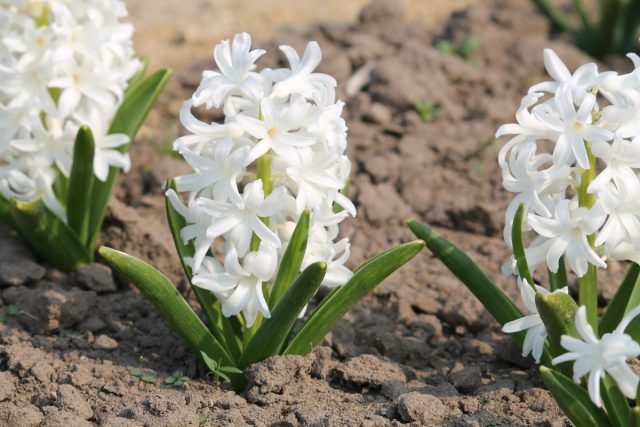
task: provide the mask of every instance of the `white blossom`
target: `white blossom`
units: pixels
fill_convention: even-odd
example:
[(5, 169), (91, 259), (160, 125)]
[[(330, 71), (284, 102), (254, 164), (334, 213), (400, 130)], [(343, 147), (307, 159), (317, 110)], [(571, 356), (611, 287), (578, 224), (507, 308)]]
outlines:
[(600, 393), (600, 382), (607, 373), (614, 379), (620, 390), (629, 399), (635, 399), (640, 377), (628, 365), (627, 360), (640, 357), (640, 345), (624, 332), (629, 323), (640, 313), (640, 307), (635, 308), (626, 314), (614, 331), (604, 334), (599, 340), (587, 320), (586, 307), (580, 306), (575, 317), (575, 325), (580, 338), (563, 335), (560, 344), (567, 352), (553, 359), (552, 364), (557, 364), (573, 360), (573, 380), (578, 384), (583, 376), (588, 375), (587, 386), (590, 398), (598, 407), (602, 407), (602, 399)]
[(14, 0), (0, 10), (0, 26), (3, 37), (0, 41), (0, 178), (3, 197), (27, 201), (42, 198), (46, 206), (62, 219), (66, 217), (65, 211), (52, 190), (60, 176), (68, 177), (72, 168), (73, 150), (76, 134), (81, 126), (88, 125), (94, 134), (95, 146), (93, 169), (98, 180), (105, 181), (112, 166), (127, 171), (130, 166), (129, 156), (117, 150), (130, 141), (124, 134), (109, 135), (108, 131), (114, 115), (122, 100), (129, 80), (142, 64), (134, 55), (132, 38), (133, 26), (120, 21), (127, 13), (122, 0)]
[(580, 277), (586, 273), (588, 264), (606, 269), (606, 259), (625, 260), (640, 260), (640, 246), (635, 241), (640, 223), (638, 209), (640, 150), (640, 57), (630, 55), (636, 69), (625, 76), (610, 72), (599, 72), (595, 64), (585, 64), (572, 73), (554, 52), (548, 49), (544, 53), (545, 65), (553, 80), (534, 85), (524, 97), (516, 113), (516, 123), (502, 125), (495, 136), (512, 135), (511, 139), (501, 148), (498, 159), (502, 172), (504, 188), (516, 194), (506, 211), (504, 239), (510, 246), (513, 220), (518, 207), (523, 203), (525, 212), (522, 228), (529, 246), (524, 250), (531, 268), (544, 264), (553, 272), (557, 271), (561, 256), (567, 260), (572, 271)]
[[(224, 41), (214, 48), (214, 58), (220, 71), (205, 71), (200, 85), (190, 100), (185, 102), (180, 114), (181, 122), (190, 133), (175, 140), (174, 147), (194, 170), (176, 179), (177, 191), (188, 193), (186, 206), (172, 189), (166, 192), (171, 204), (187, 221), (180, 235), (184, 241), (195, 241), (196, 253), (192, 260), (193, 284), (213, 292), (222, 303), (224, 316), (242, 315), (247, 326), (253, 324), (259, 314), (269, 319), (272, 308), (267, 305), (262, 289), (268, 289), (285, 252), (299, 217), (305, 209), (310, 211), (309, 237), (301, 269), (315, 262), (326, 262), (327, 272), (322, 284), (329, 287), (340, 286), (350, 279), (352, 273), (345, 265), (350, 255), (349, 238), (339, 238), (339, 223), (349, 215), (355, 215), (355, 205), (341, 192), (350, 174), (350, 163), (346, 155), (346, 125), (341, 116), (344, 103), (335, 100), (335, 78), (314, 71), (321, 59), (320, 46), (313, 41), (308, 44), (301, 58), (289, 45), (280, 47), (290, 63), (288, 68), (256, 70), (256, 60), (266, 52), (259, 49), (252, 50), (250, 35), (243, 33), (235, 36), (232, 42)], [(191, 112), (194, 106), (221, 108), (225, 118), (221, 123), (201, 121)], [(221, 247), (224, 254), (224, 264), (214, 264), (208, 261)]]

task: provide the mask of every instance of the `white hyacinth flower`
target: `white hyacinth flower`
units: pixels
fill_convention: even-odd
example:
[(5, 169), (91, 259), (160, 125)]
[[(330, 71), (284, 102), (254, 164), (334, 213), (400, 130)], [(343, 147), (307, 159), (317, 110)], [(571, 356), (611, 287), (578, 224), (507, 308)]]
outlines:
[(610, 375), (615, 381), (620, 390), (627, 398), (635, 399), (640, 377), (630, 367), (626, 361), (640, 356), (640, 345), (624, 332), (627, 327), (634, 318), (640, 314), (640, 307), (635, 308), (626, 314), (614, 331), (604, 334), (599, 340), (587, 320), (586, 307), (581, 305), (576, 314), (575, 325), (581, 338), (577, 338), (566, 335), (561, 336), (561, 346), (568, 352), (553, 359), (552, 363), (556, 365), (564, 362), (573, 361), (573, 380), (578, 384), (583, 376), (588, 375), (587, 385), (590, 398), (598, 407), (602, 407), (602, 399), (600, 393), (600, 383), (606, 374)]
[(606, 269), (606, 259), (640, 261), (640, 246), (636, 241), (640, 225), (637, 196), (640, 192), (640, 135), (640, 56), (630, 55), (636, 69), (624, 76), (613, 72), (598, 72), (596, 64), (585, 64), (572, 74), (552, 50), (546, 49), (544, 55), (545, 65), (553, 80), (534, 85), (523, 98), (516, 114), (517, 123), (502, 125), (495, 136), (512, 135), (511, 139), (501, 148), (498, 159), (502, 172), (504, 188), (516, 194), (506, 212), (504, 239), (511, 247), (512, 224), (519, 205), (524, 204), (524, 216), (522, 229), (529, 244), (524, 250), (531, 268), (544, 264), (554, 273), (559, 267), (560, 258), (564, 256), (573, 272), (582, 277), (590, 265)]
[[(535, 284), (535, 291), (527, 280), (518, 277), (517, 284), (521, 295), (522, 301), (530, 314), (521, 318), (511, 321), (503, 325), (502, 331), (506, 333), (513, 333), (526, 331), (525, 339), (522, 347), (523, 349), (522, 355), (525, 357), (531, 353), (537, 363), (539, 363), (543, 352), (547, 334), (546, 328), (539, 314), (535, 301), (536, 292), (546, 295), (550, 293), (548, 290)], [(568, 288), (565, 287), (552, 292), (568, 294)]]
[(0, 46), (0, 181), (4, 182), (2, 196), (30, 202), (41, 197), (47, 207), (65, 221), (65, 210), (54, 195), (53, 187), (58, 181), (58, 176), (68, 177), (72, 168), (74, 141), (80, 127), (86, 125), (91, 128), (95, 140), (94, 173), (98, 180), (105, 181), (112, 166), (127, 171), (130, 167), (129, 157), (117, 149), (130, 141), (126, 134), (108, 135), (108, 129), (121, 102), (129, 81), (142, 65), (133, 52), (133, 26), (120, 21), (127, 13), (122, 0), (59, 0), (35, 1), (16, 0), (0, 10), (0, 28), (3, 36)]
[[(220, 71), (205, 71), (202, 81), (192, 98), (184, 103), (179, 117), (189, 133), (175, 140), (174, 147), (194, 170), (175, 179), (177, 191), (188, 193), (186, 206), (174, 190), (168, 190), (167, 196), (172, 205), (186, 220), (187, 224), (181, 231), (182, 240), (194, 242), (196, 251), (192, 261), (193, 284), (213, 292), (222, 303), (224, 316), (242, 315), (246, 326), (252, 325), (259, 314), (268, 319), (271, 312), (262, 291), (268, 289), (285, 252), (299, 217), (307, 209), (310, 213), (310, 229), (302, 269), (316, 262), (326, 262), (327, 271), (322, 284), (329, 287), (340, 286), (350, 279), (352, 272), (345, 266), (350, 254), (348, 238), (338, 238), (338, 224), (349, 215), (355, 216), (355, 205), (341, 192), (350, 174), (350, 162), (346, 155), (346, 125), (341, 115), (344, 104), (335, 100), (335, 78), (314, 71), (322, 57), (320, 47), (316, 42), (309, 42), (301, 58), (290, 46), (280, 46), (289, 61), (289, 68), (256, 70), (256, 60), (266, 52), (259, 49), (252, 50), (250, 35), (243, 33), (235, 36), (232, 42), (224, 41), (214, 48), (214, 57)], [(208, 123), (196, 118), (192, 112), (194, 106), (222, 109), (225, 121)], [(226, 258), (222, 265), (207, 263), (211, 256), (218, 256), (216, 248), (222, 248)]]

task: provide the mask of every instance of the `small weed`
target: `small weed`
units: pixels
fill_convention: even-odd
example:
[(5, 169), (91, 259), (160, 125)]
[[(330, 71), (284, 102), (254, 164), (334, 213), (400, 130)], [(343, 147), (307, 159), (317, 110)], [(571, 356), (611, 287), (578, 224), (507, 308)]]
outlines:
[(437, 42), (436, 47), (437, 50), (446, 55), (456, 55), (464, 59), (470, 59), (474, 52), (479, 48), (483, 41), (479, 37), (473, 36), (468, 36), (459, 46), (454, 46), (451, 41), (444, 39)]
[(500, 425), (499, 421), (495, 419), (489, 419), (488, 421), (487, 419), (485, 426), (488, 427), (496, 427)]
[(220, 363), (209, 357), (205, 352), (200, 352), (203, 360), (211, 372), (207, 375), (212, 375), (217, 382), (219, 382), (223, 379), (227, 381), (231, 381), (230, 380), (227, 374), (238, 373), (236, 374), (241, 374), (242, 370), (234, 367), (226, 366), (221, 366)]
[(458, 55), (465, 59), (469, 59), (474, 52), (479, 48), (482, 43), (480, 38), (473, 36), (469, 36), (471, 37), (466, 38), (463, 42), (459, 47), (457, 51)]
[(145, 370), (134, 368), (129, 371), (129, 374), (134, 377), (136, 381), (153, 384), (157, 383), (157, 374), (153, 371), (149, 370)]
[(190, 378), (189, 377), (184, 375), (182, 371), (178, 370), (175, 370), (171, 375), (166, 378), (165, 377), (164, 383), (173, 387), (178, 388), (183, 387), (186, 382), (190, 380)]
[(78, 331), (74, 330), (69, 330), (64, 328), (60, 328), (58, 331), (58, 337), (62, 338), (66, 338), (82, 336), (82, 333)]
[(8, 311), (8, 315), (13, 316), (17, 316), (21, 313), (20, 312), (19, 308), (15, 305), (12, 304), (7, 307)]
[(482, 396), (481, 395), (478, 399), (479, 402), (482, 407), (488, 403), (488, 399), (486, 397)]
[(199, 414), (198, 422), (198, 426), (200, 427), (204, 427), (209, 421), (207, 417), (205, 415), (201, 414)]
[(4, 324), (6, 321), (6, 316), (2, 313), (0, 313), (0, 324)]
[(443, 115), (444, 111), (443, 107), (438, 104), (428, 100), (423, 101), (419, 101), (414, 104), (414, 108), (420, 116), (423, 122), (427, 123), (432, 122)]
[(469, 151), (466, 156), (468, 160), (469, 159), (477, 157), (480, 157), (481, 154), (489, 148), (495, 145), (496, 141), (495, 136), (490, 136), (480, 140), (476, 148)]

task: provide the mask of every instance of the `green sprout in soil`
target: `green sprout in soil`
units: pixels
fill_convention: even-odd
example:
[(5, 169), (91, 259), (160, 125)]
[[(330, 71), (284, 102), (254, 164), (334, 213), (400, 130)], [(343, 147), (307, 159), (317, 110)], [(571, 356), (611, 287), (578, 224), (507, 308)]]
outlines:
[(135, 381), (144, 383), (155, 384), (157, 381), (157, 373), (151, 370), (146, 370), (135, 368), (129, 371), (130, 375), (135, 378)]
[(200, 427), (204, 427), (209, 421), (209, 420), (205, 415), (201, 414), (199, 414), (198, 421), (198, 426)]
[(450, 40), (444, 39), (437, 42), (436, 47), (441, 53), (449, 55), (456, 55), (464, 59), (469, 59), (473, 54), (480, 46), (482, 44), (482, 40), (478, 37), (474, 36), (470, 36), (457, 46), (455, 46)]
[(17, 316), (21, 313), (20, 312), (19, 308), (15, 305), (12, 304), (7, 307), (7, 311), (9, 316)]
[(175, 370), (169, 377), (165, 378), (164, 383), (173, 387), (178, 388), (183, 387), (190, 378), (183, 374), (182, 370)]
[(444, 109), (439, 104), (429, 100), (422, 100), (424, 101), (419, 101), (414, 104), (414, 108), (418, 113), (423, 122), (428, 123), (433, 122), (444, 114)]

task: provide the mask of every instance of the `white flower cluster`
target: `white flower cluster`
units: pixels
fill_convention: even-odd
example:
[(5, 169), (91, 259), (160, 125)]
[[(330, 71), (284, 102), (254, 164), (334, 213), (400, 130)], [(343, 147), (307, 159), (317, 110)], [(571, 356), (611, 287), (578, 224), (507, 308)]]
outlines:
[[(175, 140), (174, 147), (194, 169), (193, 173), (176, 178), (177, 192), (189, 192), (188, 205), (184, 205), (172, 189), (166, 195), (176, 209), (189, 223), (180, 233), (185, 242), (193, 240), (196, 248), (194, 259), (189, 260), (194, 271), (193, 284), (213, 292), (222, 302), (222, 313), (228, 317), (242, 312), (248, 327), (253, 324), (259, 311), (266, 318), (271, 317), (262, 286), (273, 279), (300, 214), (307, 208), (311, 213), (309, 238), (302, 268), (316, 261), (327, 261), (328, 269), (323, 284), (330, 287), (341, 286), (352, 274), (344, 265), (350, 253), (348, 238), (337, 240), (339, 223), (349, 215), (355, 215), (355, 206), (339, 191), (344, 187), (350, 172), (350, 163), (346, 155), (346, 125), (341, 116), (343, 103), (335, 100), (335, 78), (314, 71), (321, 59), (321, 50), (316, 42), (309, 42), (302, 57), (290, 46), (280, 46), (289, 63), (289, 68), (255, 70), (255, 62), (266, 51), (252, 48), (250, 35), (243, 33), (235, 36), (232, 43), (224, 40), (214, 48), (214, 58), (220, 71), (205, 71), (200, 85), (191, 99), (185, 102), (181, 111), (181, 121), (190, 134)], [(193, 116), (192, 107), (202, 106), (224, 110), (224, 123), (206, 123)], [(209, 253), (215, 241), (223, 241), (224, 264), (220, 265)]]
[[(587, 273), (588, 264), (605, 269), (607, 259), (640, 262), (640, 183), (637, 170), (640, 166), (640, 56), (629, 54), (635, 69), (626, 76), (611, 72), (599, 73), (594, 63), (583, 65), (572, 74), (552, 50), (544, 51), (545, 67), (554, 80), (534, 85), (523, 99), (516, 114), (517, 124), (502, 125), (496, 135), (515, 135), (499, 152), (504, 188), (517, 194), (507, 209), (504, 236), (506, 242), (511, 245), (511, 231), (517, 208), (524, 203), (525, 209), (523, 229), (535, 235), (525, 254), (530, 267), (544, 265), (554, 273), (558, 271), (561, 258), (565, 258), (573, 272), (580, 278)], [(615, 330), (598, 338), (587, 321), (586, 306), (581, 306), (576, 313), (575, 323), (579, 338), (562, 335), (561, 344), (567, 352), (553, 359), (552, 364), (573, 361), (573, 379), (577, 384), (586, 375), (588, 392), (592, 401), (601, 408), (600, 383), (606, 374), (610, 375), (627, 398), (635, 399), (640, 377), (628, 366), (628, 360), (640, 357), (640, 346), (625, 330), (634, 318), (640, 315), (640, 307), (634, 308), (623, 318)], [(539, 363), (547, 335), (535, 303), (535, 293), (546, 294), (550, 291), (518, 277), (518, 286), (529, 315), (505, 324), (502, 330), (508, 333), (526, 331), (522, 355), (531, 353)], [(513, 260), (507, 265), (506, 272), (517, 274)], [(553, 292), (569, 293), (566, 287)]]
[(132, 42), (133, 26), (119, 21), (127, 14), (124, 3), (119, 0), (0, 0), (0, 143), (0, 192), (4, 197), (27, 201), (42, 198), (49, 209), (64, 219), (66, 215), (53, 190), (54, 182), (61, 176), (68, 177), (71, 169), (75, 136), (80, 126), (88, 125), (94, 134), (96, 149), (94, 159), (95, 176), (102, 181), (106, 180), (110, 165), (128, 170), (130, 163), (128, 155), (119, 153), (116, 148), (130, 141), (126, 135), (107, 135), (108, 127), (123, 97), (128, 80), (140, 69), (140, 61), (134, 57)]
[(535, 85), (524, 98), (516, 114), (517, 124), (507, 124), (499, 128), (497, 135), (516, 135), (500, 150), (499, 159), (505, 189), (517, 193), (506, 213), (505, 240), (510, 243), (511, 228), (516, 210), (521, 203), (525, 204), (524, 230), (531, 230), (536, 237), (525, 251), (531, 269), (545, 262), (550, 271), (557, 272), (560, 259), (564, 256), (573, 272), (580, 277), (586, 273), (589, 264), (606, 269), (605, 259), (640, 261), (640, 180), (637, 174), (640, 167), (640, 56), (628, 54), (636, 67), (630, 74), (622, 75), (612, 72), (599, 73), (594, 63), (581, 66), (572, 74), (552, 50), (546, 49), (544, 55), (545, 65), (553, 80)]

